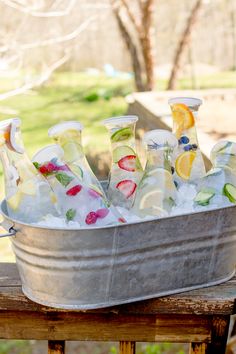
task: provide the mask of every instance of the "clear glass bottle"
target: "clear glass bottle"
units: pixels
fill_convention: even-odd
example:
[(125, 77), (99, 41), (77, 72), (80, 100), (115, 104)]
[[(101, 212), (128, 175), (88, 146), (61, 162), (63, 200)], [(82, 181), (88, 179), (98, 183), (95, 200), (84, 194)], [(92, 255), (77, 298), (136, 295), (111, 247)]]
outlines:
[(211, 155), (212, 169), (202, 178), (198, 182), (197, 188), (198, 192), (194, 200), (196, 205), (201, 206), (206, 206), (210, 204), (211, 206), (220, 207), (227, 205), (231, 203), (236, 203), (236, 143), (229, 141), (221, 141), (216, 144), (211, 151)]
[(83, 127), (81, 123), (77, 121), (67, 121), (58, 124), (50, 128), (48, 132), (49, 137), (53, 138), (54, 142), (60, 146), (64, 153), (63, 159), (70, 168), (72, 172), (86, 184), (94, 187), (100, 190), (103, 194), (103, 190), (97, 178), (93, 172), (87, 160), (83, 150), (82, 143), (82, 133)]
[(148, 132), (144, 136), (143, 141), (147, 148), (147, 160), (143, 177), (138, 186), (135, 201), (132, 210), (136, 214), (141, 217), (150, 216), (166, 216), (175, 204), (176, 194), (176, 188), (173, 179), (172, 155), (179, 143), (173, 134), (165, 130), (153, 130)]
[[(125, 222), (125, 221), (117, 210), (109, 204), (103, 192), (93, 184), (87, 184), (86, 180), (79, 174), (74, 173), (64, 159), (64, 150), (58, 145), (50, 145), (40, 150), (33, 158), (34, 164), (42, 174), (42, 175), (46, 177), (57, 197), (62, 214), (67, 221), (73, 221), (77, 222), (82, 226), (90, 227), (91, 226), (102, 226)], [(77, 165), (82, 169), (83, 173), (89, 175), (89, 171), (85, 171), (85, 166)]]
[(202, 103), (200, 99), (196, 98), (180, 97), (169, 99), (169, 104), (172, 112), (173, 124), (173, 132), (178, 140), (178, 147), (175, 164), (175, 179), (177, 183), (192, 182), (204, 176), (206, 172), (202, 155), (199, 147), (195, 123), (198, 113), (199, 108)]
[(138, 117), (134, 116), (123, 116), (106, 119), (103, 123), (109, 132), (112, 152), (112, 163), (109, 177), (108, 194), (109, 200), (115, 205), (130, 209), (134, 201), (137, 186), (143, 175), (143, 170), (136, 151), (135, 132), (135, 127)]
[(20, 130), (21, 121), (17, 118), (6, 120), (0, 122), (0, 157), (2, 162), (4, 175), (5, 186), (5, 190), (8, 212), (10, 217), (27, 223), (33, 223), (41, 221), (46, 215), (50, 214), (55, 216), (59, 216), (57, 208), (57, 200), (55, 195), (44, 177), (41, 176), (30, 160), (25, 151), (24, 148)]

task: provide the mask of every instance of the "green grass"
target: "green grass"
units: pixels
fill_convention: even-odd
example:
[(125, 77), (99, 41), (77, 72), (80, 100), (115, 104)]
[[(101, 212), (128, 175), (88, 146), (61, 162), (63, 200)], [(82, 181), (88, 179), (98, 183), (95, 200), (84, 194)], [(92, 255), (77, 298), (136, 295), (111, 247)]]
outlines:
[(6, 100), (0, 104), (0, 119), (4, 119), (12, 117), (13, 115), (18, 116), (22, 119), (22, 128), (25, 145), (30, 155), (46, 144), (53, 142), (47, 137), (47, 130), (53, 125), (61, 121), (68, 120), (78, 120), (82, 122), (84, 127), (83, 139), (86, 147), (92, 150), (102, 150), (106, 149), (109, 142), (105, 132), (105, 128), (101, 125), (102, 120), (110, 116), (124, 114), (127, 108), (124, 96), (132, 91), (133, 87), (131, 82), (122, 80), (106, 78), (102, 76), (91, 77), (85, 74), (77, 73), (56, 73), (46, 85), (38, 89)]

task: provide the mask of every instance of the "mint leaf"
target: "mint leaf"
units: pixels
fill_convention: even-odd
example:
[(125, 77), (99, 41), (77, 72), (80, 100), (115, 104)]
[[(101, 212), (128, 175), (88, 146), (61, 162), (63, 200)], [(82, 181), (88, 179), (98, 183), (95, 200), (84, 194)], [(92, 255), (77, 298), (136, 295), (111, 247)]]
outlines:
[(68, 221), (69, 221), (73, 220), (76, 214), (76, 210), (74, 209), (68, 209), (66, 213), (67, 222)]
[(37, 162), (33, 162), (33, 165), (37, 168), (35, 169), (39, 169), (40, 168), (40, 164)]
[(69, 184), (74, 178), (70, 176), (69, 177), (66, 173), (62, 172), (57, 172), (55, 176), (58, 181), (65, 187), (69, 185)]

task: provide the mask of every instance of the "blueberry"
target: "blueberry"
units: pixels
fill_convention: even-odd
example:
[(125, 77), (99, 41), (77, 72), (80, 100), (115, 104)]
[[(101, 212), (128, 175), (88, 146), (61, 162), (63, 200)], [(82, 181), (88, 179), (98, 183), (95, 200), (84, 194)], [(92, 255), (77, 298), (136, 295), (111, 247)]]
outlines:
[(189, 138), (187, 136), (183, 136), (179, 139), (179, 143), (182, 144), (188, 144), (189, 142)]
[(171, 167), (171, 173), (174, 174), (175, 170), (175, 169), (172, 165)]
[(198, 147), (197, 144), (192, 144), (192, 146), (193, 150), (197, 150)]
[(190, 144), (185, 146), (184, 145), (184, 150), (187, 151), (191, 151), (192, 149), (192, 145)]

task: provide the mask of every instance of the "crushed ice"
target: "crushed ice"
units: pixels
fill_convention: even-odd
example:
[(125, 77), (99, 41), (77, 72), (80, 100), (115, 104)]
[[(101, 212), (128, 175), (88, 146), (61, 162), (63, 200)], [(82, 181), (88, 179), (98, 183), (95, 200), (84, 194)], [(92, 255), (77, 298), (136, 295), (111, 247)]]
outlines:
[[(172, 209), (170, 215), (162, 214), (158, 217), (149, 217), (141, 218), (126, 208), (118, 207), (118, 211), (123, 215), (128, 224), (131, 223), (162, 218), (168, 216), (172, 216), (185, 214), (192, 213), (198, 211), (205, 211), (224, 207), (229, 206), (234, 204), (229, 202), (228, 198), (222, 195), (216, 195), (213, 200), (211, 204), (206, 206), (201, 206), (195, 205), (194, 200), (197, 193), (196, 186), (193, 184), (183, 184), (177, 192), (176, 205)], [(48, 215), (42, 220), (34, 225), (51, 228), (74, 229), (81, 229), (80, 223), (71, 221), (68, 222), (64, 219), (52, 216), (53, 215)]]

